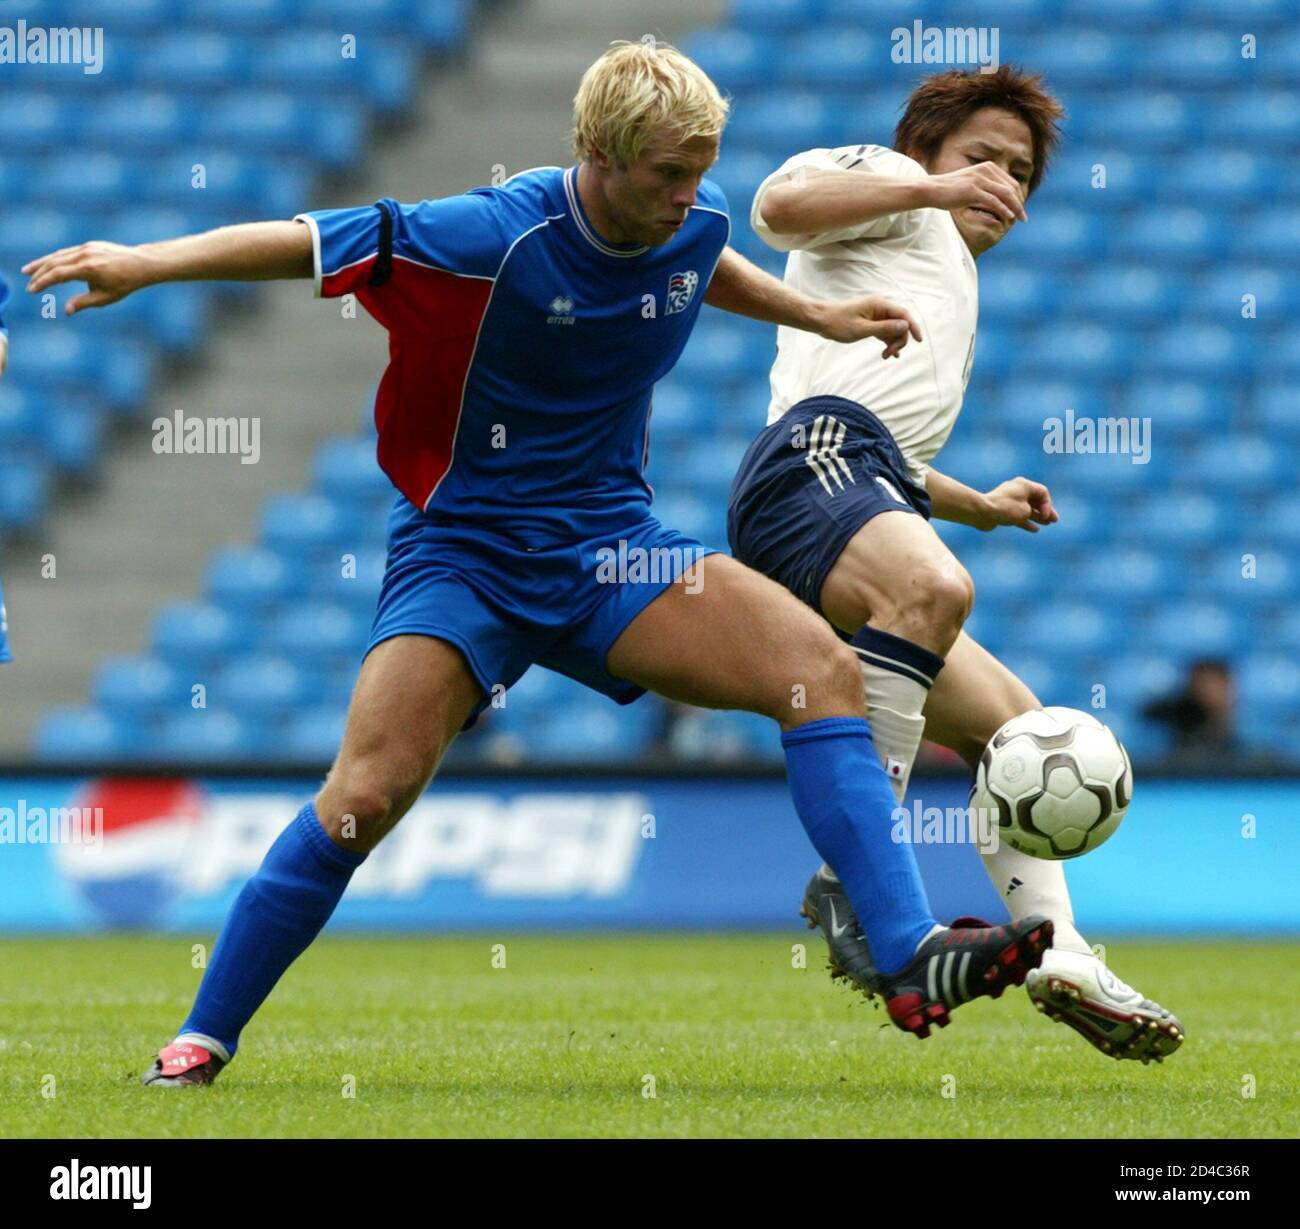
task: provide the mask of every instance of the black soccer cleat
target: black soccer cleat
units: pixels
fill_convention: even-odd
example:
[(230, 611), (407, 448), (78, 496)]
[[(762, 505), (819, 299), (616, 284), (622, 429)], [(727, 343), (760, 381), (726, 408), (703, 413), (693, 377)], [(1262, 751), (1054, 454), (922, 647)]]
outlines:
[(1008, 985), (1022, 985), (1030, 971), (1039, 965), (1052, 942), (1053, 922), (1037, 914), (1002, 926), (991, 926), (976, 918), (961, 918), (923, 942), (916, 956), (901, 972), (884, 976), (882, 993), (890, 1016), (896, 1026), (922, 1039), (929, 1036), (931, 1026), (946, 1027), (952, 1010), (980, 996), (999, 998)]
[(808, 883), (800, 911), (811, 930), (821, 926), (828, 945), (829, 961), (832, 980), (846, 979), (870, 1000), (884, 988), (881, 975), (875, 967), (869, 946), (839, 879), (827, 876), (820, 867)]
[(175, 1087), (206, 1085), (213, 1083), (216, 1077), (226, 1064), (225, 1060), (201, 1046), (191, 1042), (174, 1042), (162, 1048), (151, 1067), (141, 1078), (141, 1083), (146, 1086)]

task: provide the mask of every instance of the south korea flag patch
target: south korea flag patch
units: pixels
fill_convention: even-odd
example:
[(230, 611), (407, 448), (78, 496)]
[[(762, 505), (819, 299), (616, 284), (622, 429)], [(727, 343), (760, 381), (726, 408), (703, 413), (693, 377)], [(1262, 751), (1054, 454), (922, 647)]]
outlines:
[(664, 315), (678, 313), (685, 310), (691, 304), (699, 284), (699, 274), (695, 271), (675, 272), (670, 277)]

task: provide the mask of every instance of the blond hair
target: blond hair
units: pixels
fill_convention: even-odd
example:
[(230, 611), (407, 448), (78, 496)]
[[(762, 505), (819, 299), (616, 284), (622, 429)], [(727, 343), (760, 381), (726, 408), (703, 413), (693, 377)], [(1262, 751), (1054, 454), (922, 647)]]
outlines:
[(648, 38), (640, 42), (617, 41), (585, 72), (574, 101), (573, 149), (580, 161), (590, 161), (593, 149), (597, 147), (623, 167), (635, 163), (655, 133), (662, 130), (678, 133), (682, 141), (698, 136), (720, 137), (728, 117), (729, 104), (699, 66), (676, 49)]

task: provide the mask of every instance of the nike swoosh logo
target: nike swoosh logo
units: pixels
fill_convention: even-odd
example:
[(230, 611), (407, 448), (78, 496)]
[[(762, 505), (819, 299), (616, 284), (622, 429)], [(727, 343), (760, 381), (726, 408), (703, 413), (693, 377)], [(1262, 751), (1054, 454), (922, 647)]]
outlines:
[(850, 929), (847, 925), (841, 926), (838, 921), (833, 900), (829, 900), (829, 904), (831, 917), (831, 938), (838, 939)]

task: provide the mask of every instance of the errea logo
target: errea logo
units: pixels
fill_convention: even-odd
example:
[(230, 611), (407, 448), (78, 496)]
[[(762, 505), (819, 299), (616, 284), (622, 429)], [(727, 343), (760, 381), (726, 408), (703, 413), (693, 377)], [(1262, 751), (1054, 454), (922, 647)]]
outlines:
[(575, 323), (575, 316), (573, 315), (575, 304), (573, 299), (565, 296), (556, 296), (549, 305), (550, 314), (547, 319), (548, 325), (571, 325)]

